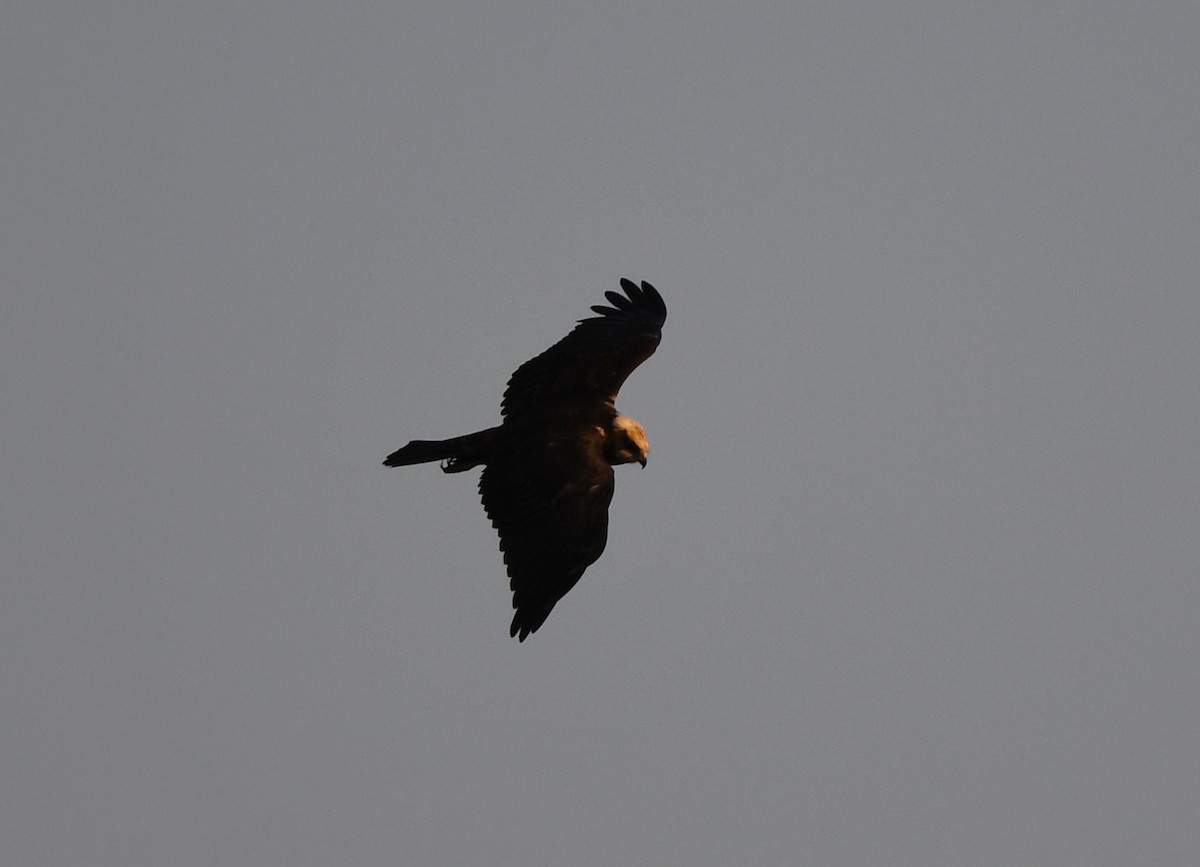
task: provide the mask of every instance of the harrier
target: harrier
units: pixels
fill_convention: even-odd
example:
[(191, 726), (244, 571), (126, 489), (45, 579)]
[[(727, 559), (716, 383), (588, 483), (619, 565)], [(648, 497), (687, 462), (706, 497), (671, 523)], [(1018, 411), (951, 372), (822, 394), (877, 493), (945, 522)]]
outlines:
[(483, 464), (479, 490), (485, 510), (499, 535), (516, 611), (509, 632), (523, 641), (539, 628), (557, 603), (601, 555), (607, 540), (608, 510), (614, 491), (614, 465), (637, 462), (645, 467), (650, 448), (642, 425), (615, 410), (615, 398), (625, 379), (657, 349), (666, 315), (665, 303), (653, 285), (620, 280), (625, 296), (613, 291), (604, 293), (611, 306), (592, 306), (597, 316), (580, 320), (573, 331), (543, 353), (521, 365), (510, 378), (501, 405), (501, 425), (442, 441), (415, 440), (387, 457), (385, 466), (402, 466), (441, 460), (444, 473), (458, 473)]

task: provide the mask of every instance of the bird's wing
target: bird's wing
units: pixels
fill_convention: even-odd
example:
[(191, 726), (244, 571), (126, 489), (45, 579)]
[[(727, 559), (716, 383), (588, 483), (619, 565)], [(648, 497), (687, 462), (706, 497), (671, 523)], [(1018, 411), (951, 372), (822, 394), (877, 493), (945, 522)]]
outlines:
[(658, 291), (646, 281), (639, 287), (630, 280), (621, 279), (625, 296), (611, 290), (604, 294), (612, 306), (593, 306), (592, 310), (600, 315), (581, 320), (571, 333), (541, 354), (520, 366), (510, 379), (502, 403), (502, 415), (514, 416), (558, 402), (613, 402), (622, 384), (632, 371), (655, 351), (661, 339), (661, 329), (666, 317), (666, 307)]
[(614, 472), (599, 454), (599, 444), (586, 445), (586, 441), (576, 447), (534, 444), (502, 450), (484, 467), (479, 487), (485, 509), (498, 532), (513, 595), (514, 618), (509, 632), (522, 641), (542, 625), (556, 603), (574, 586), (586, 568), (602, 554), (607, 540), (608, 510), (614, 488)]

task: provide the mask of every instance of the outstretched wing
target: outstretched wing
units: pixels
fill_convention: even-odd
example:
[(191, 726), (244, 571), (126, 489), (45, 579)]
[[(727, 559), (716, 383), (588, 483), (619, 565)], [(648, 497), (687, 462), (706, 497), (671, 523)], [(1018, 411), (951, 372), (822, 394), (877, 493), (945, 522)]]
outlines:
[(522, 641), (540, 627), (558, 601), (574, 586), (585, 570), (602, 554), (607, 540), (608, 510), (614, 487), (614, 473), (601, 456), (599, 442), (577, 437), (573, 441), (534, 442), (498, 452), (482, 471), (479, 487), (484, 507), (498, 532), (513, 595), (515, 614), (509, 633)]
[(581, 320), (571, 333), (541, 354), (520, 366), (510, 379), (502, 403), (502, 415), (514, 416), (560, 402), (613, 402), (621, 386), (632, 371), (655, 351), (661, 339), (661, 329), (666, 317), (666, 307), (658, 291), (646, 281), (639, 286), (623, 278), (620, 282), (625, 296), (611, 290), (604, 294), (613, 307), (593, 306), (592, 310), (601, 315)]

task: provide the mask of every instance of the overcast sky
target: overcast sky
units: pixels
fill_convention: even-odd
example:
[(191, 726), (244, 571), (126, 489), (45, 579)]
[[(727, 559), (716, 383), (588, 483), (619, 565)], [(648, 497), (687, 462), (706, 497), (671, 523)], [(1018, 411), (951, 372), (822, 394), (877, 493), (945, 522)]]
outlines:
[[(1200, 848), (1200, 8), (1194, 0), (1127, 2), (454, 2), (8, 2), (0, 20), (0, 863), (15, 865), (466, 865), (1192, 865)], [(622, 276), (657, 284), (670, 310), (660, 351), (628, 381), (618, 405), (646, 426), (654, 449), (647, 469), (619, 467), (608, 551), (524, 645), (509, 638), (509, 582), (471, 475), (379, 465), (408, 439), (452, 436), (494, 424), (507, 375), (567, 332)]]

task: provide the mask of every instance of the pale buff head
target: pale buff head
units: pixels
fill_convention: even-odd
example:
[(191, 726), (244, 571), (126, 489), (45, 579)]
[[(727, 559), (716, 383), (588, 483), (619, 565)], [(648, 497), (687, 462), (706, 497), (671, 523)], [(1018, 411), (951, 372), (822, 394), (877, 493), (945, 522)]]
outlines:
[(644, 428), (632, 418), (618, 414), (614, 419), (612, 425), (613, 434), (608, 443), (607, 455), (611, 465), (636, 462), (645, 468), (650, 449), (648, 439)]

